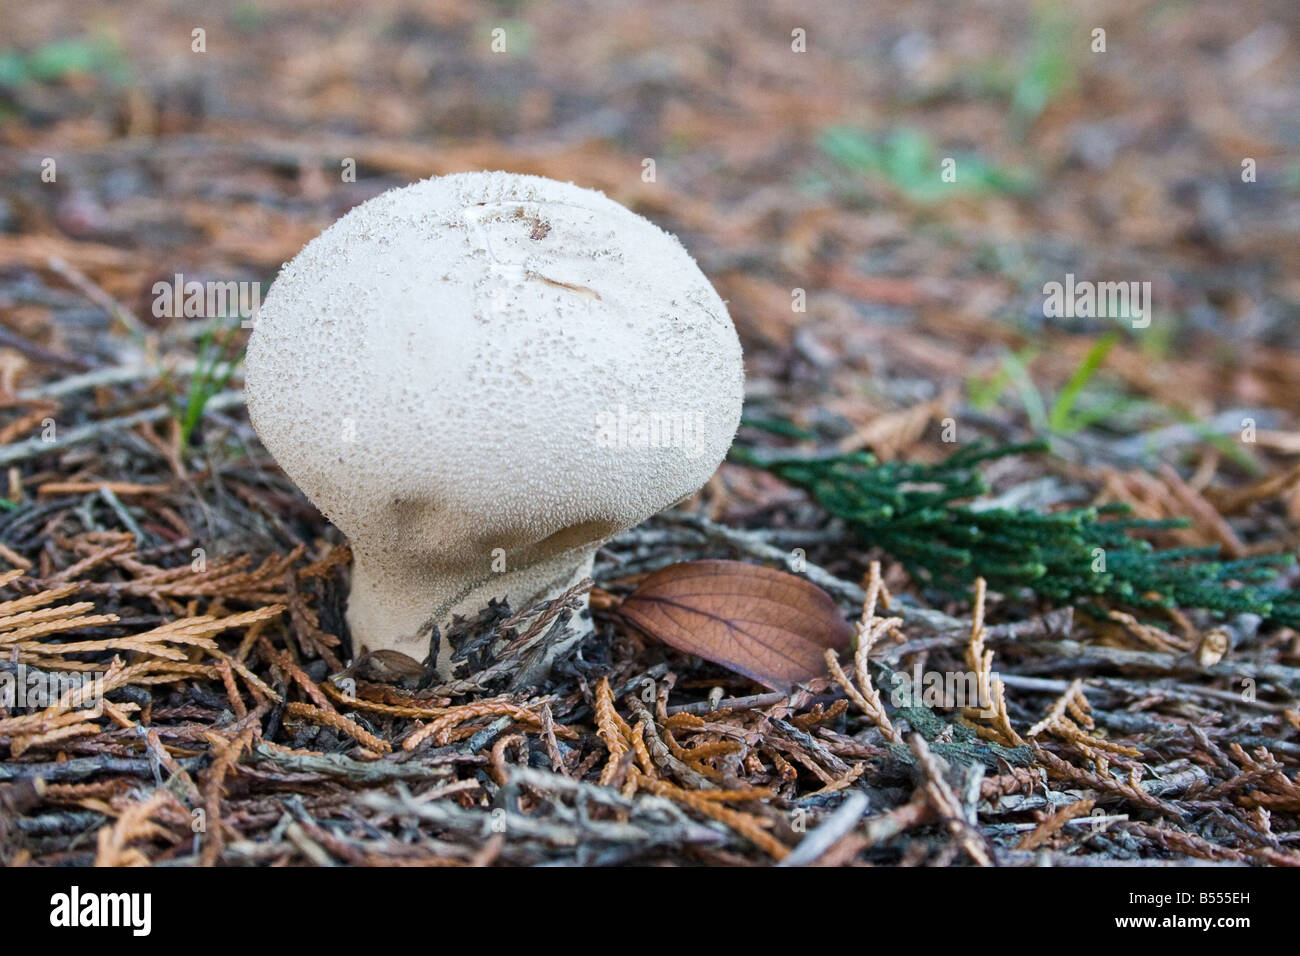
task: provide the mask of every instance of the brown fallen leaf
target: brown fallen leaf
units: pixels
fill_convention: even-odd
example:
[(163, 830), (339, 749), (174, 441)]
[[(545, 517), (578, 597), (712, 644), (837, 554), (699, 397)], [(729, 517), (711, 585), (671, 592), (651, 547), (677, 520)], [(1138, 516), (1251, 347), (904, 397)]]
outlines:
[(725, 560), (704, 560), (673, 564), (650, 575), (622, 604), (618, 613), (637, 629), (679, 650), (710, 660), (777, 690), (788, 690), (792, 684), (825, 675), (825, 649), (848, 649), (854, 633), (828, 594), (801, 577), (760, 566)]

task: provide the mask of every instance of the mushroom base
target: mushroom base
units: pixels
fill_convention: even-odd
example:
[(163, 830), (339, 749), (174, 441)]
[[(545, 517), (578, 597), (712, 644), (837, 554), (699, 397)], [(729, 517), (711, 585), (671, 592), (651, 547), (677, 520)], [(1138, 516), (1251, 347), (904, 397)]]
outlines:
[[(355, 656), (380, 650), (400, 652), (422, 662), (431, 652), (430, 640), (435, 627), (442, 637), (436, 650), (438, 671), (443, 680), (452, 678), (451, 650), (445, 635), (455, 616), (474, 617), (493, 599), (505, 599), (513, 612), (543, 600), (556, 597), (591, 574), (596, 545), (521, 568), (472, 579), (448, 575), (444, 569), (429, 570), (392, 564), (366, 554), (354, 545), (354, 565), (346, 615)], [(590, 630), (589, 618), (578, 616), (571, 621), (570, 628), (581, 636)], [(567, 641), (565, 646), (552, 648), (552, 658), (572, 644)]]

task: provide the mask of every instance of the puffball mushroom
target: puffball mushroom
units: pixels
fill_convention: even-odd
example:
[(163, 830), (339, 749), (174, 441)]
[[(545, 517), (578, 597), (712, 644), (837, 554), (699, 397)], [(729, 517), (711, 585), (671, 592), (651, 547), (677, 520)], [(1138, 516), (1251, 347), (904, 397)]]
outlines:
[(496, 597), (516, 610), (559, 594), (588, 575), (599, 544), (693, 493), (715, 472), (738, 428), (743, 392), (742, 350), (724, 304), (679, 240), (598, 192), (538, 177), (484, 172), (448, 175), (390, 191), (358, 206), (318, 236), (284, 267), (262, 304), (248, 348), (245, 380), (250, 419), (268, 450), (317, 507), (351, 539), (354, 564), (347, 614), (355, 651), (395, 650), (422, 660), (435, 627), (444, 635), (455, 615), (472, 616)]

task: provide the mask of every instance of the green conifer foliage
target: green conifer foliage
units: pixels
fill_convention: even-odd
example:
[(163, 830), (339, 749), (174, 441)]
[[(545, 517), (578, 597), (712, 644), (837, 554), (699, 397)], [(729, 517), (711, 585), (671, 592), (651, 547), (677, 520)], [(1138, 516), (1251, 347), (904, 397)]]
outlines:
[(991, 588), (1012, 594), (1027, 589), (1055, 605), (1075, 604), (1084, 608), (1126, 607), (1139, 610), (1161, 607), (1200, 608), (1223, 614), (1252, 612), (1286, 625), (1300, 627), (1300, 592), (1272, 586), (1279, 566), (1292, 563), (1291, 555), (1264, 556), (1232, 561), (1220, 560), (1218, 548), (1157, 549), (1137, 532), (1188, 525), (1185, 520), (1147, 521), (1128, 518), (1125, 506), (1089, 507), (1046, 513), (1024, 509), (976, 509), (969, 504), (989, 490), (977, 467), (982, 463), (1010, 455), (1047, 450), (1044, 442), (1008, 446), (970, 445), (938, 464), (882, 463), (867, 453), (819, 457), (766, 457), (741, 446), (733, 450), (734, 459), (766, 469), (789, 483), (805, 489), (822, 508), (852, 525), (863, 544), (879, 547), (904, 564), (915, 580), (942, 593), (964, 597), (977, 577), (983, 577)]

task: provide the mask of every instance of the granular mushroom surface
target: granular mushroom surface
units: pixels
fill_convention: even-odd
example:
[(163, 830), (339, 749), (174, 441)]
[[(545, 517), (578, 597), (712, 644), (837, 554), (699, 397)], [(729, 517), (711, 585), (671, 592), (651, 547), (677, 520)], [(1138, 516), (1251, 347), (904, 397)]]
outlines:
[(314, 240), (283, 269), (262, 306), (248, 350), (246, 380), (250, 416), (266, 446), (316, 506), (350, 538), (356, 559), (348, 612), (355, 648), (400, 650), (420, 659), (428, 650), (430, 631), (502, 597), (516, 607), (554, 594), (585, 576), (600, 542), (699, 489), (725, 455), (739, 422), (744, 380), (739, 341), (723, 302), (678, 239), (598, 192), (537, 177), (498, 173), (467, 173), (431, 179), (383, 194), (355, 208)]

